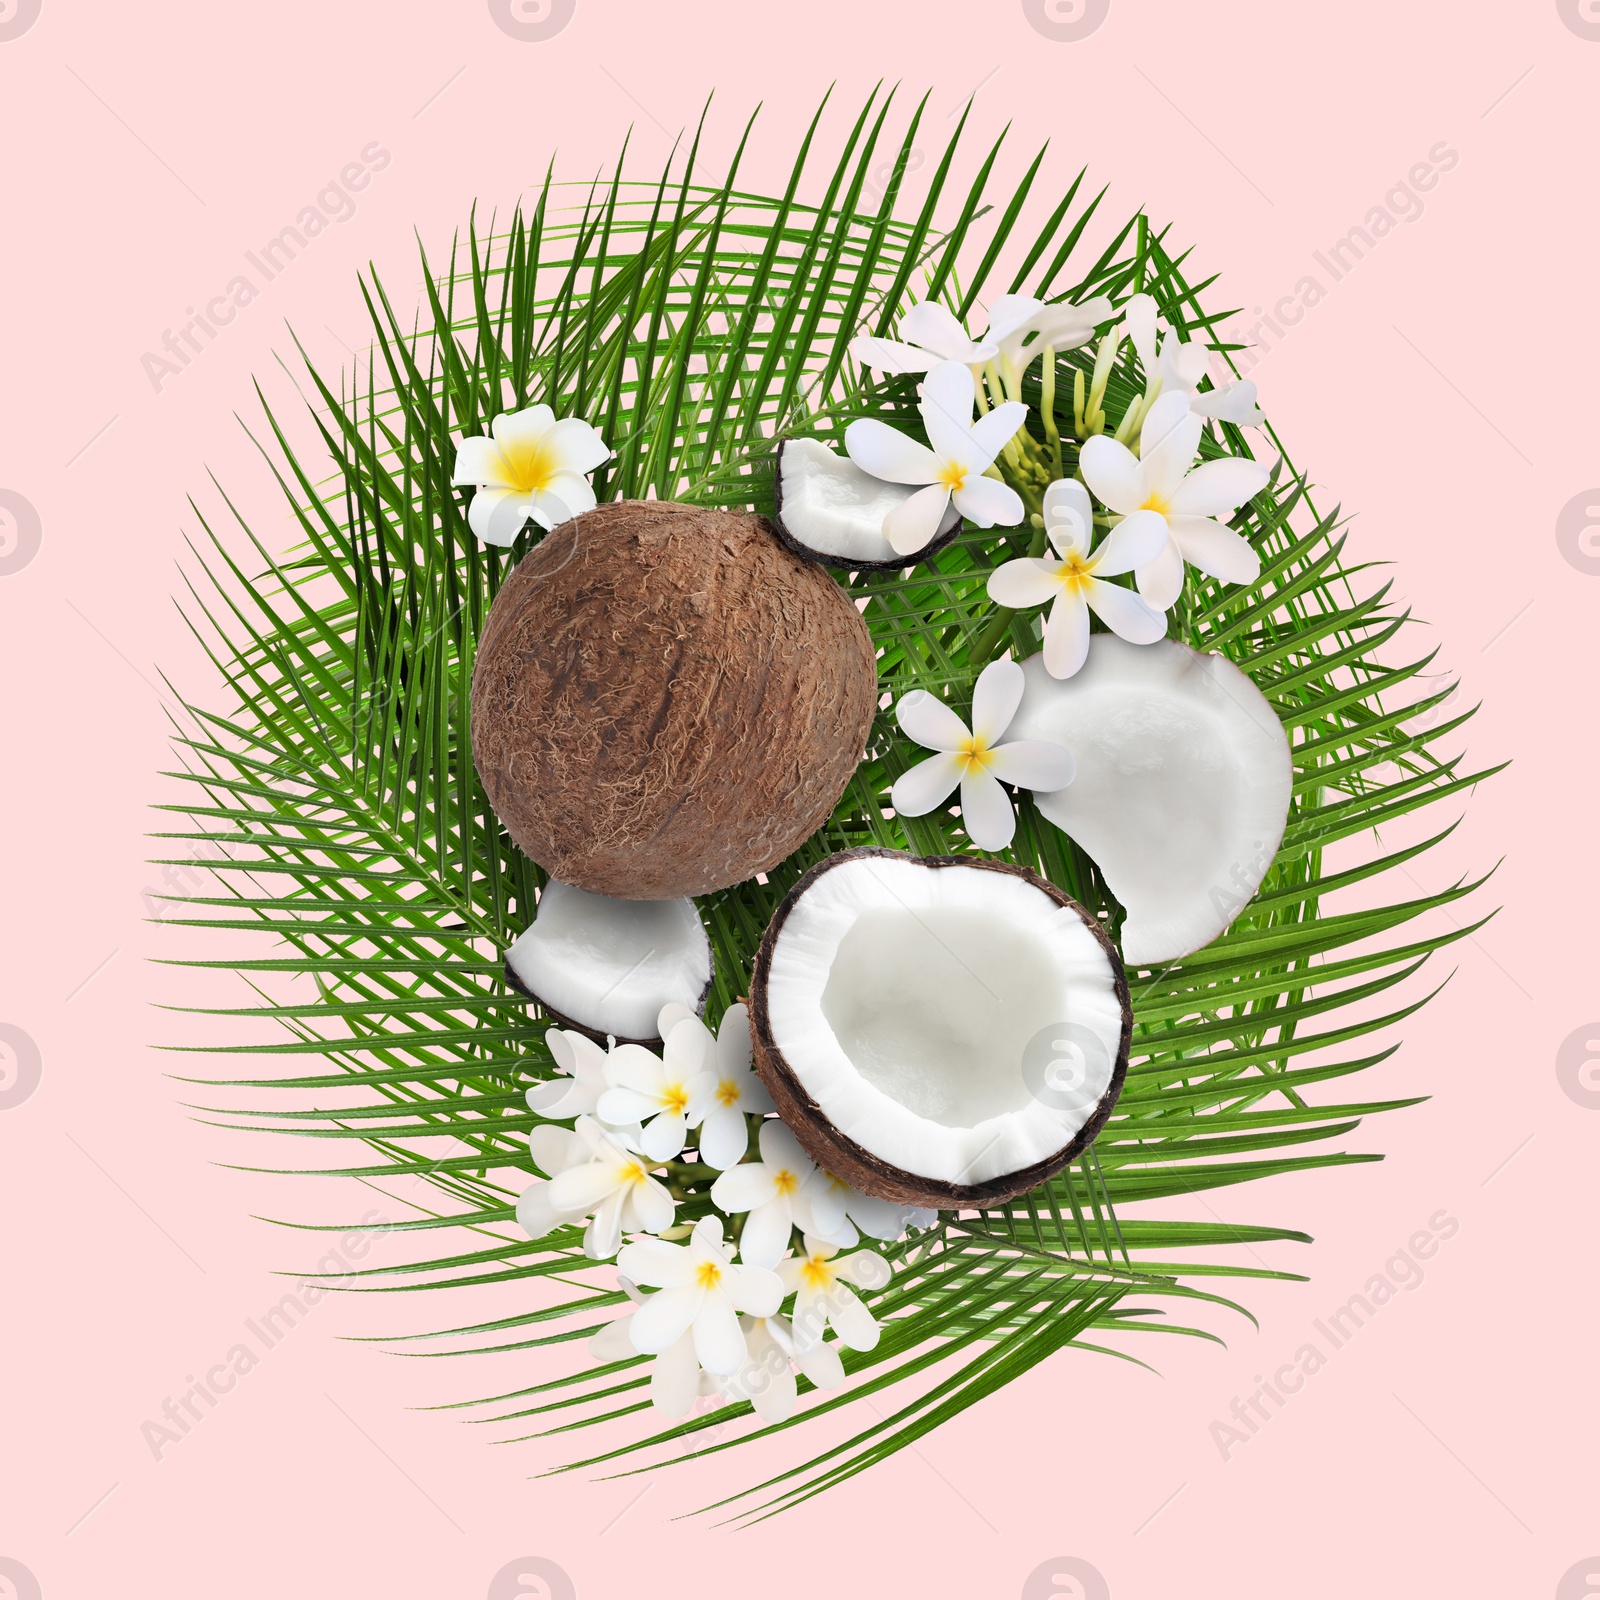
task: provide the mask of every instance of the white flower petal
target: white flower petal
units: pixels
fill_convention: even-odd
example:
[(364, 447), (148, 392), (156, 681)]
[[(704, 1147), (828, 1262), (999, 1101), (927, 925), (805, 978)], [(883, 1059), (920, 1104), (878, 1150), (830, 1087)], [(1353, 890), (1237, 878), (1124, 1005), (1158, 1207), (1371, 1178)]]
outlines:
[(532, 444), (539, 440), (555, 421), (553, 410), (547, 404), (539, 403), (515, 413), (503, 413), (493, 418), (491, 431), (496, 442), (508, 450)]
[(473, 497), (468, 510), (468, 527), (482, 542), (503, 547), (513, 544), (532, 515), (533, 497), (511, 489), (501, 488), (480, 488)]
[(613, 1088), (630, 1090), (653, 1097), (658, 1095), (664, 1080), (663, 1064), (660, 1058), (640, 1045), (622, 1044), (613, 1049), (605, 1058), (604, 1073), (607, 1083)]
[(1159, 361), (1164, 391), (1176, 391), (1191, 395), (1206, 372), (1210, 353), (1207, 348), (1196, 342), (1179, 340), (1175, 334), (1169, 333), (1163, 341)]
[(1169, 498), (1172, 515), (1210, 517), (1233, 512), (1267, 485), (1270, 475), (1268, 468), (1261, 463), (1246, 458), (1230, 456), (1203, 462), (1192, 470)]
[(659, 1354), (669, 1349), (697, 1322), (707, 1295), (698, 1284), (659, 1290), (645, 1299), (630, 1319), (630, 1332), (635, 1349), (642, 1354)]
[(1064, 557), (1073, 550), (1087, 552), (1093, 528), (1093, 509), (1087, 487), (1075, 478), (1054, 480), (1047, 488), (1042, 503), (1043, 521), (1050, 534), (1052, 546)]
[(960, 782), (965, 760), (954, 753), (941, 753), (919, 763), (911, 768), (896, 781), (891, 792), (891, 805), (898, 814), (910, 817), (924, 816), (943, 804)]
[(845, 443), (848, 456), (861, 469), (884, 481), (917, 485), (934, 483), (938, 478), (940, 465), (933, 452), (924, 445), (875, 418), (865, 418), (852, 422), (846, 430)]
[(1043, 656), (1046, 668), (1051, 676), (1058, 679), (1070, 678), (1080, 670), (1087, 656), (1090, 635), (1089, 612), (1082, 594), (1063, 593), (1052, 608), (1045, 626), (1043, 642)]
[(747, 1130), (744, 1115), (737, 1107), (716, 1105), (706, 1116), (699, 1129), (698, 1141), (701, 1160), (721, 1171), (735, 1167), (743, 1158), (747, 1145)]
[(1068, 786), (1076, 775), (1076, 763), (1070, 752), (1054, 742), (1039, 740), (1019, 740), (997, 746), (991, 753), (990, 772), (1003, 782), (1041, 793), (1053, 793)]
[(1186, 516), (1169, 519), (1171, 535), (1183, 558), (1206, 573), (1229, 583), (1251, 584), (1260, 576), (1260, 556), (1239, 533), (1213, 520)]
[(633, 1216), (633, 1225), (646, 1232), (659, 1233), (672, 1226), (675, 1213), (675, 1205), (669, 1190), (657, 1179), (648, 1177), (644, 1183), (632, 1188), (629, 1207)]
[(570, 472), (557, 472), (551, 476), (545, 487), (533, 497), (532, 515), (539, 524), (548, 530), (594, 507), (597, 502), (592, 487), (585, 478)]
[(1008, 485), (983, 475), (969, 475), (961, 489), (954, 492), (951, 498), (961, 515), (978, 527), (985, 528), (997, 525), (1007, 527), (1019, 525), (1025, 516), (1025, 507), (1019, 495)]
[(1006, 562), (990, 574), (987, 583), (987, 592), (990, 599), (999, 605), (1014, 609), (1023, 609), (1044, 603), (1061, 592), (1061, 584), (1056, 575), (1061, 562), (1051, 559), (1023, 557)]
[(715, 1055), (717, 1072), (724, 1077), (734, 1076), (749, 1066), (752, 1056), (752, 1043), (747, 1005), (737, 1002), (725, 1012), (718, 1029)]
[(904, 1231), (901, 1206), (851, 1190), (847, 1202), (849, 1214), (867, 1236), (884, 1241), (897, 1240)]
[(740, 1260), (752, 1266), (769, 1269), (775, 1266), (789, 1248), (792, 1225), (792, 1212), (788, 1195), (779, 1194), (769, 1201), (750, 1210), (740, 1236)]
[(809, 1175), (814, 1165), (791, 1130), (781, 1120), (769, 1119), (762, 1124), (758, 1134), (758, 1146), (763, 1164), (775, 1169), (780, 1168)]
[(773, 1174), (760, 1162), (729, 1166), (712, 1184), (711, 1197), (717, 1207), (727, 1213), (744, 1212), (767, 1204), (777, 1197), (776, 1181)]
[(983, 358), (966, 353), (977, 348), (954, 313), (940, 301), (923, 301), (912, 306), (900, 320), (899, 331), (903, 339), (949, 360), (965, 362)]
[(997, 743), (1015, 715), (1024, 691), (1026, 680), (1023, 670), (1017, 662), (1003, 657), (987, 665), (979, 675), (974, 688), (972, 704), (972, 731), (976, 737), (991, 746)]
[(976, 396), (975, 380), (969, 367), (959, 361), (945, 360), (930, 369), (923, 385), (919, 408), (929, 435), (929, 442), (936, 454), (944, 455), (936, 429), (941, 435), (950, 429), (956, 430), (959, 437), (966, 438), (971, 428)]
[(650, 1390), (653, 1407), (667, 1417), (676, 1418), (689, 1414), (699, 1397), (700, 1368), (692, 1334), (686, 1331), (672, 1346), (658, 1355), (652, 1365)]
[(657, 1094), (622, 1088), (610, 1088), (600, 1095), (595, 1108), (596, 1115), (604, 1122), (614, 1127), (624, 1127), (653, 1115), (660, 1110), (660, 1100)]
[(827, 1299), (828, 1320), (843, 1345), (857, 1351), (870, 1351), (878, 1343), (880, 1330), (874, 1317), (853, 1291), (841, 1282), (836, 1282), (829, 1291)]
[(835, 1342), (817, 1342), (803, 1352), (796, 1350), (795, 1361), (803, 1373), (818, 1390), (830, 1390), (842, 1386), (846, 1376), (838, 1353), (839, 1347)]
[(1200, 415), (1242, 426), (1259, 426), (1266, 420), (1257, 403), (1257, 387), (1253, 380), (1244, 379), (1225, 384), (1207, 392), (1191, 396), (1191, 410)]
[(694, 1281), (696, 1264), (690, 1251), (680, 1245), (656, 1238), (645, 1238), (626, 1244), (618, 1254), (617, 1266), (620, 1273), (636, 1284), (663, 1289), (684, 1287)]
[(1123, 307), (1125, 335), (1131, 339), (1138, 354), (1147, 380), (1155, 377), (1157, 368), (1157, 302), (1147, 293), (1137, 293)]
[(1115, 634), (1131, 643), (1142, 645), (1153, 643), (1165, 636), (1167, 625), (1166, 613), (1154, 609), (1135, 591), (1092, 578), (1087, 597), (1088, 605)]
[(943, 751), (958, 750), (969, 737), (969, 729), (945, 702), (924, 690), (911, 690), (900, 698), (896, 705), (896, 716), (900, 727), (912, 740), (928, 749)]
[(720, 1375), (732, 1375), (747, 1361), (747, 1348), (744, 1334), (732, 1305), (725, 1295), (718, 1293), (707, 1293), (692, 1324), (694, 1348), (701, 1365), (709, 1372)]
[(592, 1358), (599, 1362), (606, 1363), (630, 1360), (638, 1354), (632, 1343), (630, 1328), (631, 1310), (615, 1319), (596, 1332), (587, 1342), (587, 1349)]
[(940, 530), (950, 498), (949, 490), (942, 483), (931, 483), (894, 508), (883, 518), (882, 533), (898, 555), (913, 555), (931, 544)]
[(554, 422), (546, 432), (545, 447), (554, 452), (564, 471), (581, 474), (592, 471), (609, 459), (611, 451), (597, 430), (579, 417), (567, 417)]
[(984, 851), (1001, 851), (1010, 843), (1015, 831), (1016, 819), (1011, 801), (997, 780), (984, 771), (963, 776), (960, 782), (962, 822), (974, 846)]
[(750, 1315), (764, 1318), (774, 1316), (786, 1292), (784, 1281), (777, 1272), (747, 1265), (730, 1271), (724, 1281), (727, 1297), (736, 1309)]
[(897, 374), (925, 371), (940, 358), (936, 353), (900, 341), (870, 336), (857, 336), (850, 344), (850, 353), (858, 363), (881, 372)]
[(1097, 576), (1106, 577), (1118, 575), (1148, 564), (1156, 559), (1169, 539), (1166, 519), (1155, 511), (1136, 511), (1111, 530), (1094, 555), (1093, 570)]
[(1147, 497), (1143, 472), (1139, 461), (1125, 445), (1106, 435), (1100, 433), (1084, 441), (1080, 453), (1080, 470), (1088, 487), (1106, 506), (1119, 513), (1130, 514), (1140, 509)]
[(559, 1226), (575, 1220), (573, 1214), (560, 1211), (551, 1203), (548, 1182), (540, 1182), (531, 1186), (522, 1193), (516, 1208), (517, 1221), (531, 1239), (542, 1238)]
[(512, 482), (509, 465), (495, 440), (484, 436), (465, 438), (458, 448), (452, 479), (453, 484), (459, 486), (509, 486)]
[(994, 408), (975, 422), (970, 431), (971, 444), (977, 453), (976, 467), (981, 470), (987, 468), (1022, 427), (1026, 419), (1028, 407), (1021, 402), (1009, 401)]
[(1180, 392), (1164, 393), (1154, 402), (1141, 425), (1140, 436), (1141, 465), (1147, 491), (1167, 499), (1176, 492), (1195, 457), (1204, 425), (1202, 420), (1190, 412), (1187, 396)]
[(1175, 542), (1170, 537), (1158, 555), (1152, 562), (1136, 570), (1136, 582), (1139, 593), (1153, 609), (1164, 611), (1171, 607), (1182, 592), (1184, 581), (1183, 558)]

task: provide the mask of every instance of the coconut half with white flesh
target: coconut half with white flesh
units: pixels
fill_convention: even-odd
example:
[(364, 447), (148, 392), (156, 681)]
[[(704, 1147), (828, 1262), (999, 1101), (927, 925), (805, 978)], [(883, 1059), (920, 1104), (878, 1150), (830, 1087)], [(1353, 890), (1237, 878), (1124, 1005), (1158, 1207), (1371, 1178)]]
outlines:
[(1025, 689), (1007, 737), (1056, 741), (1071, 750), (1078, 766), (1068, 789), (1035, 796), (1039, 811), (1086, 850), (1126, 912), (1120, 940), (1129, 966), (1156, 966), (1192, 953), (1221, 934), (1255, 894), (1281, 843), (1294, 783), (1290, 747), (1277, 713), (1244, 672), (1219, 654), (1202, 654), (1173, 639), (1137, 646), (1111, 634), (1095, 634), (1084, 666), (1071, 679), (1055, 680), (1038, 654), (1024, 661)]
[(676, 1006), (696, 1015), (702, 1013), (710, 987), (713, 967), (710, 941), (692, 900), (630, 900), (597, 895), (551, 878), (540, 893), (534, 922), (511, 945), (505, 959), (506, 978), (511, 985), (539, 1003), (557, 1023), (599, 1040), (659, 1045), (659, 1019), (665, 1006)]
[(874, 477), (817, 439), (797, 438), (780, 442), (776, 458), (776, 523), (782, 540), (800, 556), (833, 567), (859, 571), (898, 570), (917, 564), (949, 543), (961, 528), (961, 517), (951, 503), (934, 538), (923, 548), (905, 555), (897, 552), (883, 532), (884, 518), (918, 491), (919, 486), (891, 483)]
[(978, 858), (913, 856), (867, 847), (836, 854), (805, 873), (778, 908), (756, 956), (749, 1000), (755, 1064), (783, 1119), (816, 1162), (863, 1193), (903, 1204), (943, 1209), (987, 1206), (1037, 1186), (1084, 1150), (1112, 1112), (1125, 1075), (1133, 1018), (1122, 963), (1098, 922), (1065, 893), (1023, 867)]

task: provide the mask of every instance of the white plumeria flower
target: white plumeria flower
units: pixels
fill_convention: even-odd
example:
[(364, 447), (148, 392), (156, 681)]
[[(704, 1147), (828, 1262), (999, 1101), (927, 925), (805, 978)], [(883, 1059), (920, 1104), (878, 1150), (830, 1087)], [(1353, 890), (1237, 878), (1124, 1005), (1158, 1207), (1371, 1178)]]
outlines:
[(819, 1342), (799, 1351), (787, 1318), (776, 1315), (766, 1318), (741, 1318), (749, 1358), (734, 1374), (711, 1379), (718, 1393), (729, 1400), (749, 1400), (758, 1416), (768, 1424), (782, 1423), (793, 1414), (798, 1394), (793, 1367), (797, 1366), (819, 1391), (841, 1387), (846, 1377), (835, 1342)]
[(793, 1199), (794, 1224), (804, 1232), (846, 1249), (857, 1244), (861, 1233), (885, 1242), (897, 1241), (905, 1231), (907, 1208), (862, 1193), (819, 1166)]
[(1158, 556), (1135, 571), (1138, 591), (1153, 608), (1165, 611), (1182, 593), (1184, 561), (1214, 577), (1230, 583), (1252, 583), (1260, 574), (1260, 556), (1241, 535), (1215, 518), (1231, 513), (1266, 486), (1270, 475), (1265, 465), (1246, 458), (1227, 456), (1191, 468), (1205, 423), (1191, 411), (1187, 394), (1162, 394), (1151, 407), (1141, 426), (1139, 457), (1115, 439), (1099, 434), (1083, 442), (1079, 467), (1086, 484), (1105, 505), (1125, 518), (1118, 530), (1133, 526), (1142, 540), (1142, 529), (1159, 525), (1167, 536)]
[(1113, 310), (1107, 297), (1097, 297), (1080, 305), (1047, 303), (1033, 297), (1009, 294), (998, 297), (992, 307), (987, 338), (998, 342), (1001, 367), (1009, 385), (1015, 385), (1031, 362), (1047, 347), (1060, 352), (1079, 348), (1092, 340), (1096, 326), (1110, 319)]
[(1253, 380), (1242, 379), (1223, 384), (1203, 393), (1197, 392), (1190, 396), (1191, 412), (1203, 417), (1231, 423), (1243, 427), (1260, 427), (1266, 420), (1257, 403), (1257, 387)]
[(959, 784), (963, 824), (974, 846), (987, 851), (1003, 850), (1015, 834), (1015, 811), (999, 780), (1047, 794), (1067, 787), (1076, 773), (1072, 755), (1054, 742), (1031, 740), (1001, 741), (1018, 708), (1026, 681), (1021, 666), (1007, 658), (987, 665), (974, 687), (970, 730), (947, 704), (925, 691), (914, 690), (901, 697), (895, 710), (901, 727), (910, 738), (939, 754), (912, 767), (895, 782), (890, 799), (896, 812), (911, 817), (924, 815), (941, 805)]
[(850, 459), (867, 473), (888, 482), (925, 486), (885, 516), (882, 530), (897, 554), (912, 554), (932, 542), (952, 500), (959, 514), (980, 528), (1021, 523), (1025, 506), (1013, 488), (984, 474), (1024, 422), (1028, 408), (1019, 401), (1004, 402), (974, 422), (975, 386), (971, 371), (959, 361), (943, 361), (928, 372), (919, 407), (930, 445), (923, 445), (875, 418), (859, 419), (848, 426), (844, 439)]
[(686, 1143), (691, 1103), (714, 1088), (715, 1078), (710, 1069), (712, 1040), (703, 1025), (691, 1030), (680, 1023), (672, 1027), (660, 1057), (638, 1045), (617, 1045), (605, 1059), (605, 1075), (608, 1086), (597, 1102), (598, 1117), (615, 1126), (644, 1123), (637, 1147), (657, 1163), (675, 1158)]
[(1200, 416), (1246, 426), (1259, 426), (1265, 419), (1257, 404), (1257, 389), (1253, 381), (1241, 380), (1220, 385), (1202, 394), (1197, 390), (1209, 363), (1207, 349), (1193, 342), (1179, 340), (1170, 329), (1157, 345), (1157, 304), (1151, 296), (1143, 293), (1132, 297), (1124, 308), (1123, 332), (1133, 340), (1150, 383), (1159, 378), (1162, 393), (1177, 391), (1187, 394), (1191, 411)]
[(530, 519), (548, 529), (594, 507), (597, 499), (585, 475), (607, 460), (611, 452), (597, 431), (579, 418), (556, 419), (549, 405), (537, 404), (520, 411), (494, 417), (490, 436), (466, 437), (458, 448), (453, 484), (478, 487), (467, 514), (471, 530), (485, 543), (510, 546)]
[(851, 341), (851, 354), (860, 363), (888, 373), (924, 372), (944, 361), (958, 361), (970, 367), (991, 360), (998, 354), (999, 344), (987, 338), (980, 341), (971, 340), (959, 320), (946, 306), (933, 300), (912, 305), (899, 321), (900, 340), (862, 335)]
[(1087, 489), (1074, 478), (1051, 483), (1042, 502), (1045, 527), (1056, 557), (1024, 557), (1006, 562), (989, 575), (988, 594), (997, 604), (1019, 610), (1053, 601), (1044, 632), (1043, 657), (1047, 670), (1059, 680), (1075, 675), (1086, 659), (1090, 636), (1089, 614), (1091, 610), (1117, 635), (1135, 644), (1151, 644), (1164, 636), (1168, 619), (1132, 591), (1104, 580), (1155, 561), (1166, 542), (1166, 532), (1150, 522), (1124, 521), (1091, 553), (1093, 510)]
[(726, 1213), (748, 1213), (740, 1235), (740, 1260), (770, 1269), (787, 1251), (795, 1218), (795, 1200), (816, 1169), (788, 1127), (781, 1120), (769, 1119), (759, 1128), (760, 1161), (728, 1167), (712, 1184), (711, 1200)]
[(698, 1130), (697, 1141), (701, 1160), (720, 1170), (733, 1167), (744, 1158), (748, 1142), (746, 1115), (765, 1115), (775, 1109), (767, 1090), (751, 1065), (752, 1049), (747, 1007), (741, 1003), (730, 1007), (724, 1015), (714, 1041), (702, 1022), (693, 1017), (676, 1023), (674, 1028), (698, 1027), (711, 1070), (704, 1074), (687, 1110), (688, 1122)]
[(647, 1161), (588, 1116), (579, 1116), (573, 1131), (549, 1125), (532, 1130), (529, 1149), (535, 1164), (551, 1176), (524, 1192), (517, 1206), (517, 1219), (532, 1239), (542, 1237), (560, 1225), (590, 1218), (584, 1239), (585, 1253), (595, 1260), (615, 1255), (625, 1232), (659, 1233), (672, 1226), (676, 1208), (667, 1187), (649, 1173)]
[(767, 1318), (777, 1312), (785, 1292), (777, 1274), (760, 1266), (733, 1264), (733, 1247), (723, 1242), (721, 1218), (706, 1217), (697, 1222), (687, 1245), (676, 1245), (655, 1237), (628, 1244), (618, 1256), (618, 1269), (635, 1283), (659, 1290), (645, 1299), (629, 1320), (629, 1333), (638, 1353), (660, 1355), (674, 1348), (686, 1334), (691, 1334), (694, 1354), (706, 1371), (724, 1376), (734, 1373), (747, 1358), (746, 1339), (738, 1321), (740, 1313)]
[[(705, 1389), (701, 1367), (695, 1349), (692, 1331), (685, 1331), (676, 1342), (655, 1356), (651, 1364), (650, 1392), (653, 1407), (669, 1418), (682, 1417), (690, 1412)], [(639, 1353), (632, 1340), (632, 1317), (646, 1298), (628, 1278), (619, 1276), (619, 1284), (633, 1303), (630, 1308), (597, 1332), (588, 1341), (588, 1351), (596, 1361), (607, 1364), (635, 1359)]]
[(778, 1269), (785, 1293), (796, 1295), (792, 1326), (796, 1352), (807, 1351), (822, 1341), (825, 1329), (831, 1325), (841, 1344), (854, 1350), (869, 1351), (878, 1343), (879, 1329), (875, 1318), (848, 1285), (875, 1290), (888, 1284), (891, 1269), (881, 1256), (866, 1250), (838, 1257), (835, 1246), (813, 1236), (805, 1236), (803, 1256), (783, 1260)]
[(606, 1052), (590, 1038), (576, 1031), (551, 1028), (546, 1035), (546, 1042), (561, 1076), (531, 1086), (526, 1093), (526, 1101), (530, 1110), (541, 1116), (558, 1121), (594, 1114), (600, 1097), (606, 1088), (605, 1070)]

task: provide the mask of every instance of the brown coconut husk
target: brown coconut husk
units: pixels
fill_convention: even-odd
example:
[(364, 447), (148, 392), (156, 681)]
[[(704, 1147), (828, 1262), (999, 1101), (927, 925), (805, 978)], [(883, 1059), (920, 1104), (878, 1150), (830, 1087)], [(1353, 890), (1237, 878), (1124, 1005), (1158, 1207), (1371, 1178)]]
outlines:
[(847, 595), (825, 571), (787, 551), (765, 518), (659, 500), (604, 504), (554, 529), (519, 563), (494, 601), (479, 644), (471, 691), (472, 752), (491, 804), (517, 845), (552, 876), (591, 892), (641, 900), (701, 895), (736, 884), (781, 862), (827, 819), (863, 756), (878, 697), (875, 653), (867, 627)]
[[(810, 1157), (828, 1171), (865, 1194), (902, 1204), (940, 1209), (979, 1209), (1006, 1201), (1039, 1185), (1069, 1164), (1090, 1145), (1113, 1112), (1125, 1081), (1131, 1044), (1132, 1012), (1129, 991), (1120, 955), (1097, 919), (1061, 889), (1021, 865), (965, 856), (907, 857), (905, 853), (877, 847), (862, 847), (834, 854), (805, 873), (778, 907), (761, 941), (754, 964), (749, 1007), (754, 1063), (781, 1117)], [(1065, 1146), (1037, 1163), (974, 1185), (944, 1183), (894, 1167), (842, 1133), (801, 1085), (772, 1036), (768, 1003), (770, 968), (776, 942), (789, 913), (820, 876), (846, 861), (875, 856), (912, 860), (929, 868), (963, 866), (1018, 876), (1080, 916), (1110, 958), (1123, 1017), (1119, 1049), (1109, 1084), (1094, 1113)]]

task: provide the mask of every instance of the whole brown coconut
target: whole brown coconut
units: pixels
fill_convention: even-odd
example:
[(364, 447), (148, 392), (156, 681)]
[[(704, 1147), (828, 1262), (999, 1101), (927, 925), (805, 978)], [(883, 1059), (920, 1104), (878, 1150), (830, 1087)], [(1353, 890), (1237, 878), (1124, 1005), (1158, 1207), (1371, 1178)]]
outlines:
[(474, 760), (492, 805), (519, 848), (557, 879), (592, 892), (638, 900), (702, 895), (740, 882), (779, 863), (823, 824), (862, 758), (877, 700), (876, 656), (861, 614), (827, 572), (786, 550), (765, 518), (670, 502), (630, 501), (602, 505), (556, 527), (520, 562), (495, 599), (480, 640), (470, 696)]

